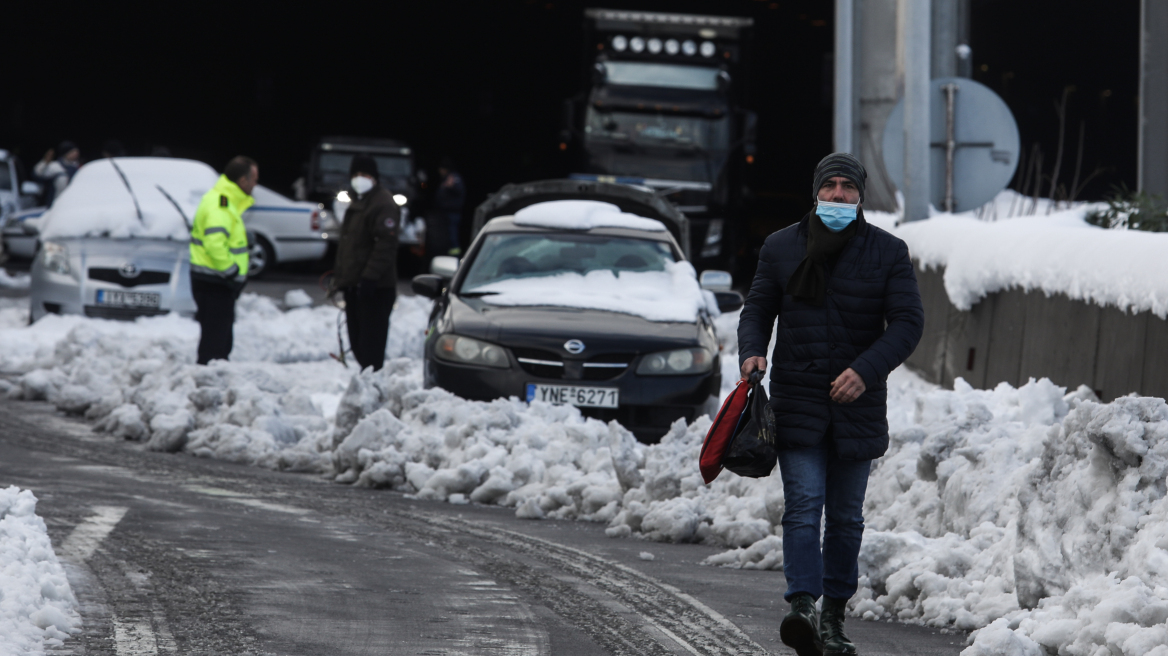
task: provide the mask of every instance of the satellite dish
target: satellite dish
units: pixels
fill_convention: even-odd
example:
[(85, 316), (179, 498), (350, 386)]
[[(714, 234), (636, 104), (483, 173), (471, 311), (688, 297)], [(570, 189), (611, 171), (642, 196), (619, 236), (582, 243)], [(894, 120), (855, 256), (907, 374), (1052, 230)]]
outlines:
[[(956, 212), (972, 210), (990, 201), (1009, 184), (1016, 170), (1020, 151), (1020, 137), (1015, 120), (1006, 104), (989, 88), (968, 78), (947, 77), (932, 80), (930, 84), (930, 203), (938, 209)], [(886, 169), (896, 186), (903, 189), (904, 175), (904, 101), (903, 97), (893, 109), (886, 123), (883, 136), (883, 157)]]

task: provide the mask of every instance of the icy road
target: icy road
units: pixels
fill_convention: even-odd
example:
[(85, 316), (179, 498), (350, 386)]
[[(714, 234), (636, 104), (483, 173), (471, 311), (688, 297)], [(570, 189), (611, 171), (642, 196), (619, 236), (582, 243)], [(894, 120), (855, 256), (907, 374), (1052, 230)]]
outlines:
[[(556, 654), (791, 654), (778, 640), (778, 620), (785, 611), (782, 572), (701, 567), (698, 563), (721, 548), (606, 538), (603, 523), (522, 520), (510, 509), (416, 500), (395, 492), (334, 484), (314, 475), (281, 473), (224, 462), (146, 451), (142, 445), (93, 432), (88, 424), (61, 416), (46, 404), (3, 400), (0, 404), (0, 481), (37, 491), (38, 507), (80, 604), (83, 629), (49, 654)], [(851, 632), (866, 654), (958, 654), (965, 645), (965, 635), (905, 624), (851, 620)]]

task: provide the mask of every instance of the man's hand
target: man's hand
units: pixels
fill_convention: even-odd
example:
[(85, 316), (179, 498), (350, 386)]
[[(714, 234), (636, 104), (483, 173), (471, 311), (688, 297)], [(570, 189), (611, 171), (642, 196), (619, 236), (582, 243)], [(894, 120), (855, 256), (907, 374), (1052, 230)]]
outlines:
[(741, 367), (742, 380), (748, 380), (750, 374), (756, 371), (765, 372), (767, 367), (767, 362), (765, 357), (757, 356), (748, 358), (744, 361)]
[(836, 379), (832, 382), (831, 387), (830, 396), (832, 400), (838, 403), (849, 403), (855, 400), (866, 391), (866, 386), (861, 376), (852, 369), (848, 368)]

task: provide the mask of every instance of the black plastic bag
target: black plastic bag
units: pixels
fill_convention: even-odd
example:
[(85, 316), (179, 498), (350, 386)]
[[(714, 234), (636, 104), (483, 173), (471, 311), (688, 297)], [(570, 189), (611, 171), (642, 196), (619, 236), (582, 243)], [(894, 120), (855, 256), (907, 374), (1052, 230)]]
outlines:
[(777, 461), (777, 454), (775, 446), (775, 431), (773, 411), (770, 405), (768, 397), (761, 383), (762, 372), (753, 372), (748, 381), (751, 387), (747, 404), (735, 433), (723, 459), (723, 467), (741, 476), (755, 478), (769, 476), (774, 469)]

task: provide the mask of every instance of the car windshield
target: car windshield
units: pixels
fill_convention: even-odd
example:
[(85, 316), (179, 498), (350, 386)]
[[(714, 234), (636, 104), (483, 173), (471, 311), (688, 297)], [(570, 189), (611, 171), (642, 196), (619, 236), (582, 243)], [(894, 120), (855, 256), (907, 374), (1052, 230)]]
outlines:
[(11, 171), (7, 162), (0, 161), (0, 190), (5, 191), (9, 191), (14, 189), (14, 181), (11, 176)]
[(462, 284), (460, 293), (468, 294), (490, 284), (509, 279), (546, 277), (564, 273), (586, 274), (593, 271), (610, 271), (618, 274), (623, 271), (666, 271), (666, 264), (676, 261), (668, 243), (654, 240), (567, 233), (497, 233), (486, 237)]
[[(348, 186), (350, 165), (355, 153), (345, 152), (327, 151), (318, 153), (318, 169), (321, 182), (326, 185), (341, 186)], [(406, 178), (412, 174), (412, 164), (410, 158), (391, 155), (374, 155), (374, 159), (377, 163), (379, 176), (384, 183), (394, 178)]]

